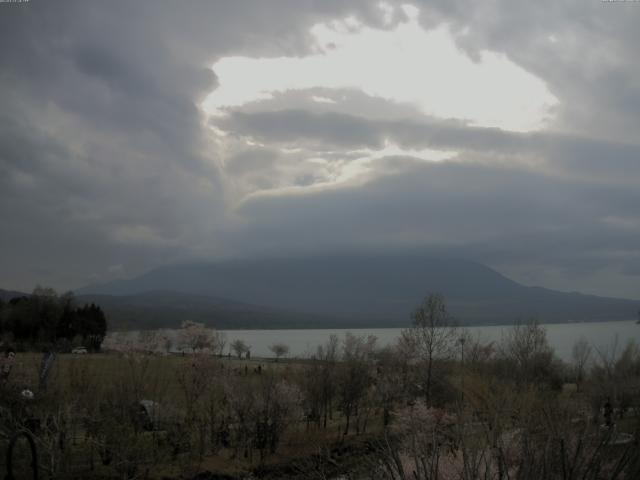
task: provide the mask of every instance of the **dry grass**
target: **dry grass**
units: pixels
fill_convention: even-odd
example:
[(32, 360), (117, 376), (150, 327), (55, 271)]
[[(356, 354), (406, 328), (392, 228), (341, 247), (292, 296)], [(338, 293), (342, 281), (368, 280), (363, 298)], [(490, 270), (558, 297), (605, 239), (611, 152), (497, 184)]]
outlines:
[[(171, 408), (184, 411), (187, 407), (184, 392), (179, 380), (182, 371), (198, 364), (194, 356), (102, 353), (82, 355), (59, 354), (52, 367), (48, 381), (48, 395), (75, 410), (72, 416), (99, 416), (100, 398), (113, 393), (120, 385), (140, 388), (134, 397), (151, 399)], [(255, 452), (250, 460), (233, 448), (222, 448), (214, 454), (208, 453), (201, 458), (191, 452), (183, 452), (172, 458), (165, 457), (144, 466), (145, 474), (150, 478), (177, 478), (186, 472), (194, 476), (200, 471), (209, 471), (232, 476), (248, 473), (259, 465), (275, 466), (287, 464), (305, 464), (309, 457), (335, 443), (356, 441), (355, 436), (343, 437), (344, 419), (336, 412), (326, 430), (312, 425), (308, 426), (303, 419), (293, 424), (282, 439), (277, 452), (262, 459)], [(258, 368), (263, 373), (274, 372), (279, 376), (293, 378), (306, 368), (304, 363), (293, 360), (240, 359), (223, 357), (207, 360), (207, 372), (216, 379), (216, 370), (246, 382), (259, 382)], [(11, 375), (11, 382), (16, 390), (29, 389), (36, 393), (36, 402), (43, 398), (38, 391), (38, 374), (43, 354), (35, 353), (18, 353)], [(88, 446), (83, 424), (79, 419), (77, 427), (72, 427), (72, 455), (81, 458), (81, 465), (69, 469), (87, 471)], [(101, 465), (100, 459), (96, 457), (91, 476), (107, 478), (114, 473), (112, 468)], [(380, 430), (382, 419), (373, 418), (369, 421), (368, 432)], [(151, 450), (154, 444), (150, 433), (147, 441), (143, 439)]]

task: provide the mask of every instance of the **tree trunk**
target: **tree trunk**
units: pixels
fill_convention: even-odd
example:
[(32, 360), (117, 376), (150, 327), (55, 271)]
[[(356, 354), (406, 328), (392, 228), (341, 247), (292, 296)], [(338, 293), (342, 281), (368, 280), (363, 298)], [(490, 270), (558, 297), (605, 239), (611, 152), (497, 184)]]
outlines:
[(430, 352), (428, 359), (427, 371), (426, 392), (425, 391), (426, 402), (427, 406), (430, 406), (430, 396), (432, 372), (432, 355)]
[(328, 402), (324, 401), (324, 407), (323, 405), (324, 411), (323, 428), (325, 429), (327, 428), (328, 406)]

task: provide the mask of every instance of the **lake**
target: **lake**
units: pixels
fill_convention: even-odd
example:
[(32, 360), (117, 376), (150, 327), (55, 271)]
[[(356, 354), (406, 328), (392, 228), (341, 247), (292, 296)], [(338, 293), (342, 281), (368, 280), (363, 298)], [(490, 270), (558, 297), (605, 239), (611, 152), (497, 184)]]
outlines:
[[(348, 331), (356, 335), (375, 335), (378, 339), (378, 346), (388, 345), (396, 341), (402, 329), (398, 328), (375, 328), (369, 329), (263, 330), (241, 330), (225, 331), (227, 341), (241, 339), (251, 346), (251, 355), (259, 357), (269, 357), (273, 356), (268, 347), (277, 342), (286, 343), (290, 348), (290, 356), (305, 357), (316, 351), (317, 346), (326, 342), (331, 334), (335, 334), (341, 337)], [(619, 352), (624, 347), (629, 339), (633, 339), (640, 344), (640, 326), (633, 321), (619, 321), (615, 322), (605, 322), (558, 324), (544, 324), (548, 340), (558, 356), (564, 360), (570, 360), (573, 344), (583, 336), (594, 347), (602, 350), (612, 347), (617, 339)], [(510, 326), (475, 326), (466, 328), (474, 338), (479, 336), (483, 342), (499, 341)]]
[[(250, 346), (252, 357), (273, 357), (268, 347), (275, 343), (284, 343), (290, 347), (289, 357), (307, 357), (315, 351), (317, 346), (326, 342), (332, 333), (341, 337), (348, 331), (356, 335), (375, 335), (378, 339), (378, 346), (390, 345), (398, 338), (402, 329), (398, 328), (367, 328), (363, 329), (302, 329), (280, 330), (223, 330), (228, 344), (236, 339), (240, 339)], [(554, 324), (544, 324), (548, 340), (558, 356), (564, 360), (570, 361), (573, 344), (583, 336), (593, 346), (602, 351), (613, 348), (617, 340), (618, 354), (631, 338), (640, 344), (640, 326), (633, 321)], [(511, 326), (475, 326), (466, 328), (474, 337), (479, 337), (483, 342), (499, 341)], [(164, 330), (171, 336), (175, 336), (175, 330)], [(106, 341), (112, 347), (113, 337)], [(133, 336), (138, 332), (129, 332)]]

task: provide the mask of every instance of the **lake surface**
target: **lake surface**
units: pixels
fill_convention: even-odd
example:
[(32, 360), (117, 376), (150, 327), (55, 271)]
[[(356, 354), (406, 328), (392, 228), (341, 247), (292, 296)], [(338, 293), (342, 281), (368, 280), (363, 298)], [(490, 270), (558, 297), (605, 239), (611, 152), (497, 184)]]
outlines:
[[(223, 330), (228, 346), (234, 339), (240, 339), (250, 346), (252, 357), (273, 357), (269, 347), (275, 343), (284, 343), (290, 347), (289, 357), (307, 357), (316, 351), (317, 346), (325, 343), (333, 333), (341, 338), (348, 332), (358, 335), (376, 335), (379, 347), (394, 343), (399, 336), (402, 328), (366, 328), (364, 329), (302, 329), (280, 330)], [(556, 324), (543, 324), (547, 334), (548, 341), (560, 358), (570, 361), (573, 344), (583, 336), (593, 346), (603, 351), (612, 348), (616, 343), (619, 354), (629, 340), (633, 339), (640, 344), (640, 326), (633, 321)], [(464, 328), (474, 337), (478, 337), (484, 342), (500, 341), (511, 326), (476, 326)], [(176, 330), (164, 330), (170, 336), (175, 336)], [(133, 337), (138, 332), (129, 332)], [(112, 337), (108, 343), (113, 344)]]
[[(290, 356), (305, 357), (315, 352), (318, 345), (325, 343), (331, 334), (335, 334), (341, 337), (348, 332), (358, 335), (376, 335), (379, 347), (394, 343), (400, 335), (401, 328), (374, 328), (370, 329), (328, 329), (306, 330), (242, 330), (224, 331), (228, 342), (241, 339), (251, 346), (251, 355), (259, 357), (273, 357), (268, 347), (278, 342), (286, 343), (290, 348)], [(640, 344), (640, 326), (633, 321), (580, 323), (562, 324), (544, 324), (548, 340), (558, 356), (564, 360), (570, 360), (573, 344), (583, 336), (593, 346), (601, 350), (613, 347), (617, 339), (618, 353), (622, 350), (629, 340), (633, 339)], [(478, 337), (484, 342), (499, 341), (512, 326), (476, 326), (464, 328), (474, 337)]]

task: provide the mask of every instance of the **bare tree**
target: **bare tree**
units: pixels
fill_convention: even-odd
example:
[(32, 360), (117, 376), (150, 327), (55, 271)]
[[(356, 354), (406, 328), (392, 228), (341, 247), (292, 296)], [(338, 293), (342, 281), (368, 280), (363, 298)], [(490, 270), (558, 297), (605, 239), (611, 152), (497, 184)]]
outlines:
[(412, 372), (409, 365), (410, 357), (401, 349), (402, 343), (394, 345), (388, 346), (378, 351), (377, 355), (375, 387), (375, 394), (378, 405), (382, 410), (382, 416), (383, 426), (387, 427), (391, 420), (391, 414), (395, 404), (409, 399), (412, 383)]
[(191, 438), (197, 442), (197, 448), (191, 448), (191, 453), (197, 453), (201, 459), (206, 452), (208, 447), (216, 448), (216, 436), (218, 432), (217, 428), (220, 418), (219, 411), (224, 411), (224, 403), (222, 399), (223, 394), (221, 386), (224, 380), (220, 374), (220, 369), (216, 359), (204, 354), (195, 354), (184, 359), (182, 363), (176, 371), (176, 379), (184, 399), (185, 414), (184, 423), (188, 430), (196, 434)]
[(260, 451), (261, 458), (263, 458), (267, 450), (271, 453), (275, 452), (284, 432), (290, 425), (302, 418), (301, 399), (301, 393), (298, 387), (284, 379), (279, 379), (276, 374), (270, 373), (261, 376), (257, 386), (257, 400), (255, 414), (256, 436), (253, 443)]
[(241, 358), (244, 353), (249, 350), (250, 347), (242, 340), (241, 339), (237, 339), (233, 341), (232, 341), (230, 345), (230, 347), (234, 352), (238, 358)]
[(327, 429), (327, 420), (332, 414), (332, 403), (336, 393), (335, 376), (335, 367), (338, 357), (338, 349), (339, 341), (337, 335), (331, 335), (324, 347), (320, 346), (317, 352), (318, 358), (323, 364), (321, 376), (323, 412), (323, 427)]
[(548, 342), (545, 330), (534, 318), (527, 322), (514, 325), (503, 337), (500, 346), (502, 357), (509, 361), (511, 375), (515, 379), (517, 384), (524, 385), (531, 382), (540, 381), (550, 381), (554, 378), (553, 373), (553, 351)]
[(424, 298), (421, 304), (413, 314), (413, 327), (403, 330), (402, 339), (412, 352), (426, 363), (425, 396), (428, 406), (430, 403), (434, 360), (450, 357), (457, 338), (456, 328), (447, 310), (443, 296), (439, 294), (431, 294)]
[(618, 402), (620, 419), (622, 419), (626, 410), (630, 408), (633, 404), (640, 386), (639, 373), (640, 375), (640, 348), (634, 339), (629, 339), (624, 349), (616, 362), (615, 366), (616, 378), (619, 385), (618, 392), (619, 397)]
[(358, 417), (358, 412), (362, 402), (372, 384), (372, 366), (377, 338), (371, 335), (367, 337), (346, 333), (343, 344), (343, 361), (340, 365), (340, 371), (338, 377), (338, 391), (341, 411), (346, 418), (345, 435), (349, 433), (351, 419), (354, 414)]
[(269, 345), (269, 350), (273, 352), (276, 357), (276, 361), (278, 361), (280, 357), (282, 357), (288, 354), (289, 352), (289, 346), (283, 343), (276, 343), (270, 346)]
[(574, 343), (572, 350), (572, 358), (575, 371), (575, 377), (577, 390), (580, 391), (580, 387), (584, 379), (585, 371), (592, 352), (592, 347), (584, 337), (582, 337)]
[(302, 373), (300, 380), (300, 384), (304, 391), (307, 422), (314, 421), (319, 425), (322, 422), (324, 428), (327, 428), (328, 419), (332, 411), (332, 405), (336, 392), (336, 364), (338, 357), (339, 338), (335, 335), (331, 335), (328, 341), (323, 345), (318, 346), (316, 353), (311, 358), (312, 362), (309, 366), (309, 370)]

